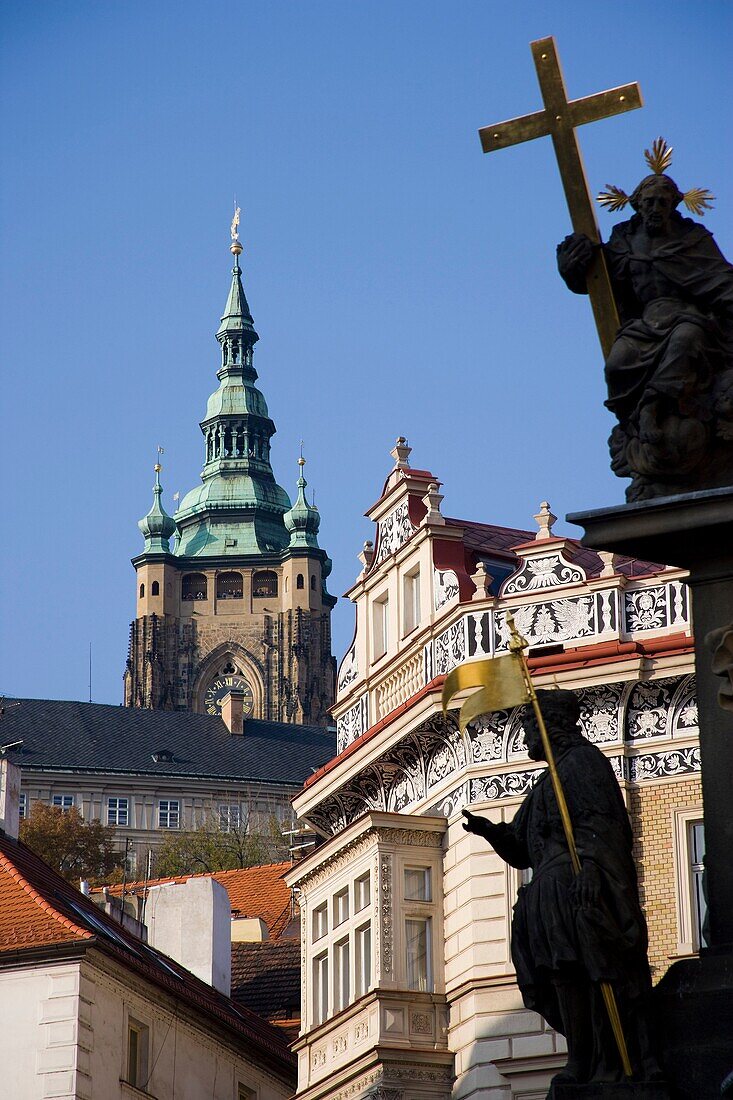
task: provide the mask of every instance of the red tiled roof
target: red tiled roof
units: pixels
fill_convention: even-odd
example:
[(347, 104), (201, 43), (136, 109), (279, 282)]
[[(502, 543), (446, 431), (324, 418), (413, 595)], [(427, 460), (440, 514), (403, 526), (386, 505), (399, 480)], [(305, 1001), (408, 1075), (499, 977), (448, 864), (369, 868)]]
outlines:
[(252, 1055), (294, 1087), (296, 1061), (288, 1049), (282, 1032), (196, 977), (175, 961), (146, 944), (121, 926), (59, 875), (22, 842), (0, 832), (0, 967), (6, 954), (12, 954), (15, 962), (18, 953), (78, 944), (80, 952), (92, 947), (114, 957), (120, 963), (153, 983), (194, 1010), (224, 1025), (235, 1034), (244, 1054)]
[[(148, 880), (147, 888), (168, 883), (184, 884), (189, 878), (212, 877), (226, 889), (229, 895), (232, 914), (239, 917), (262, 918), (267, 926), (270, 938), (275, 941), (282, 935), (291, 920), (291, 894), (282, 876), (292, 867), (292, 862), (281, 862), (225, 871), (205, 872), (188, 875), (172, 876)], [(146, 886), (144, 882), (132, 882), (125, 885), (125, 893), (142, 894)], [(121, 896), (123, 887), (119, 884), (108, 888), (111, 895)], [(101, 893), (101, 888), (95, 888), (94, 893)]]
[[(446, 517), (446, 525), (463, 529), (465, 547), (476, 553), (496, 553), (518, 559), (514, 553), (515, 549), (534, 546), (542, 550), (543, 543), (537, 543), (533, 532)], [(584, 569), (589, 577), (597, 577), (603, 568), (603, 563), (599, 555), (593, 550), (583, 546), (578, 539), (560, 537), (552, 541), (564, 541), (569, 545), (573, 560)], [(615, 560), (615, 571), (628, 577), (650, 576), (663, 570), (663, 565), (620, 555)]]

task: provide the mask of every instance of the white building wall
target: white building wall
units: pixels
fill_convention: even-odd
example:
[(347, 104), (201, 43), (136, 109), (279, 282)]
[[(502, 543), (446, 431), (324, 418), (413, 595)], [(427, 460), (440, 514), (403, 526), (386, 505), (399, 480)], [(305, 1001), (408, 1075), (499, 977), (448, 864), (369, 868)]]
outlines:
[(215, 1100), (237, 1100), (239, 1083), (256, 1092), (257, 1100), (286, 1100), (292, 1091), (271, 1074), (247, 1061), (246, 1052), (236, 1053), (234, 1038), (231, 1046), (190, 1023), (163, 994), (157, 995), (144, 981), (126, 977), (124, 981), (110, 969), (87, 957), (80, 962), (40, 966), (0, 972), (0, 1095), (11, 1100), (98, 1100), (128, 1100), (145, 1094), (125, 1083), (126, 1064), (127, 1020), (131, 1016), (150, 1028), (148, 1064), (152, 1068), (146, 1092), (162, 1100), (198, 1100), (205, 1096)]

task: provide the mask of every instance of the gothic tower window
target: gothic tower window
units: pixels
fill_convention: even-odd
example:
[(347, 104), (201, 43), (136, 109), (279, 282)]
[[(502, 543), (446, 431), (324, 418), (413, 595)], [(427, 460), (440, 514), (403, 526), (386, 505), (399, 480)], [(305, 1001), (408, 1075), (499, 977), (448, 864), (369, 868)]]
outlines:
[(304, 589), (304, 578), (303, 574), (297, 574), (296, 589), (300, 590)]
[(139, 594), (140, 598), (144, 597), (145, 593), (145, 587), (144, 583), (141, 583), (139, 587)]
[(310, 587), (312, 591), (315, 591), (316, 587), (316, 580), (315, 575), (311, 575), (310, 580)]
[(159, 581), (153, 581), (151, 587), (151, 596), (158, 596), (160, 591)]
[(217, 596), (217, 600), (236, 599), (243, 599), (243, 578), (241, 573), (234, 571), (220, 573), (217, 577), (216, 592)]
[(278, 580), (277, 573), (271, 570), (263, 570), (253, 574), (253, 596), (258, 598), (271, 597), (276, 597), (278, 594)]
[(207, 579), (205, 575), (201, 573), (192, 573), (184, 575), (182, 583), (182, 600), (207, 600)]

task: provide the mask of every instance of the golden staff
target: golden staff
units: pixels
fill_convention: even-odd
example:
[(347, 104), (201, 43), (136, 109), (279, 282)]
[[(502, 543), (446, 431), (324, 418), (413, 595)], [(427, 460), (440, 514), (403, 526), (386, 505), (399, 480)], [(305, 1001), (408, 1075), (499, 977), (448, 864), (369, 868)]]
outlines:
[[(537, 722), (553, 789), (559, 809), (574, 874), (578, 876), (581, 871), (581, 864), (575, 842), (573, 827), (550, 741), (524, 653), (528, 643), (517, 631), (513, 616), (509, 612), (505, 618), (510, 634), (508, 656), (460, 665), (447, 675), (443, 690), (443, 710), (445, 714), (450, 699), (459, 691), (467, 687), (480, 687), (478, 691), (463, 704), (460, 715), (460, 725), (463, 730), (471, 718), (492, 709), (504, 709), (530, 699)], [(618, 1050), (624, 1073), (629, 1079), (632, 1075), (632, 1069), (614, 991), (610, 983), (605, 981), (600, 983), (601, 991)], [(517, 662), (521, 671), (521, 689), (517, 675)], [(522, 698), (517, 697), (521, 690)]]

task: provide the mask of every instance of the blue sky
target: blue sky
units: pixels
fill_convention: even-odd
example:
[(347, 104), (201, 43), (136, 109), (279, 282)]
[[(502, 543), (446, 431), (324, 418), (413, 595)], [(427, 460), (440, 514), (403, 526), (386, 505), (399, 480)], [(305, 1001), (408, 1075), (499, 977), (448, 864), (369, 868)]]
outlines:
[[(624, 486), (608, 470), (602, 366), (588, 303), (566, 291), (554, 269), (554, 248), (570, 226), (549, 138), (483, 157), (476, 128), (541, 107), (528, 42), (554, 33), (572, 98), (638, 79), (645, 109), (583, 128), (581, 140), (591, 187), (634, 185), (645, 171), (641, 151), (660, 133), (676, 147), (672, 173), (684, 187), (708, 186), (721, 198), (706, 222), (731, 257), (730, 55), (733, 8), (730, 4), (538, 2), (243, 2), (9, 3), (3, 8), (0, 95), (4, 138), (1, 189), (0, 325), (4, 371), (2, 595), (3, 618), (0, 691), (37, 697), (87, 698), (89, 642), (94, 644), (94, 700), (118, 703), (135, 593), (130, 558), (143, 546), (136, 524), (150, 504), (156, 445), (165, 446), (164, 502), (196, 485), (204, 454), (198, 425), (218, 366), (215, 333), (229, 282), (228, 229), (234, 195), (242, 207), (245, 285), (260, 337), (255, 365), (278, 432), (272, 443), (277, 479), (293, 493), (299, 438), (305, 439), (306, 473), (322, 514), (321, 542), (335, 561), (330, 587), (339, 596), (359, 571), (356, 555), (371, 529), (362, 514), (379, 493), (396, 435), (408, 436), (416, 463), (444, 481), (444, 514), (509, 525), (526, 526), (543, 498), (559, 513), (622, 502)], [(335, 649), (340, 657), (352, 634), (352, 609), (341, 599), (334, 613)], [(607, 233), (615, 218), (599, 215)]]

